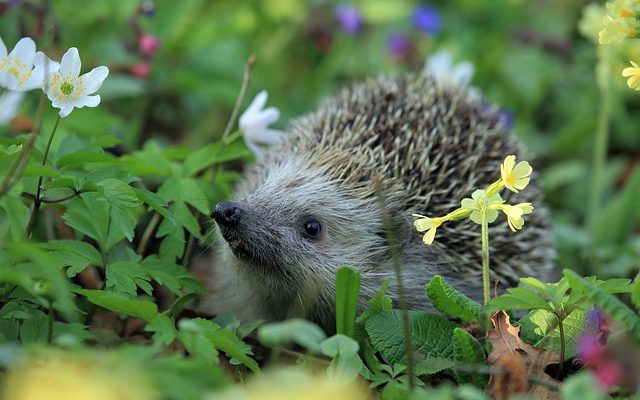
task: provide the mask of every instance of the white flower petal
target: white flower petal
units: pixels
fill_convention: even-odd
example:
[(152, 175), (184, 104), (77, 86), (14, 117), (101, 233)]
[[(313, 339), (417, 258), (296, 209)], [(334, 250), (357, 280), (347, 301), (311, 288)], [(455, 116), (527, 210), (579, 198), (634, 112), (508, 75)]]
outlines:
[(430, 71), (433, 75), (438, 76), (443, 74), (447, 74), (453, 64), (451, 56), (447, 51), (442, 50), (435, 53), (428, 58), (426, 62), (425, 68)]
[(85, 74), (81, 77), (84, 83), (85, 89), (87, 94), (93, 93), (99, 89), (102, 85), (109, 73), (109, 69), (105, 66), (100, 66), (93, 69), (89, 72)]
[(78, 51), (75, 47), (71, 47), (63, 56), (60, 65), (60, 72), (62, 76), (67, 76), (78, 77), (80, 72), (81, 67), (81, 63)]
[(26, 37), (19, 40), (12, 51), (9, 53), (9, 57), (14, 57), (18, 59), (26, 65), (26, 68), (30, 69), (32, 68), (36, 50), (35, 42), (30, 38)]
[(470, 83), (474, 73), (474, 67), (471, 63), (464, 61), (466, 62), (462, 62), (455, 66), (451, 72), (451, 78), (452, 82), (462, 86), (466, 86)]
[(19, 92), (9, 91), (0, 97), (0, 124), (4, 124), (12, 120), (16, 114), (25, 93)]
[(264, 151), (261, 147), (254, 143), (251, 139), (246, 136), (244, 136), (245, 143), (249, 149), (254, 155), (256, 159), (261, 159), (264, 155)]
[(274, 106), (257, 113), (251, 115), (251, 119), (247, 118), (239, 123), (241, 129), (247, 132), (261, 131), (267, 128), (271, 124), (277, 121), (280, 114), (278, 110)]
[(37, 69), (37, 67), (46, 67), (48, 73), (52, 73), (58, 71), (60, 67), (59, 63), (54, 61), (48, 57), (42, 52), (38, 51), (35, 55), (34, 60), (34, 65)]
[(285, 134), (283, 131), (271, 129), (267, 129), (255, 134), (250, 136), (250, 140), (255, 142), (269, 145), (276, 144), (280, 142), (285, 138)]
[(268, 98), (268, 93), (263, 90), (257, 94), (253, 101), (245, 111), (242, 115), (251, 115), (256, 113), (260, 111), (265, 105)]
[(96, 107), (100, 104), (101, 99), (99, 95), (94, 95), (96, 96), (84, 96), (80, 98), (74, 103), (75, 107), (79, 108), (88, 107)]
[(7, 56), (7, 50), (6, 46), (3, 41), (1, 37), (0, 38), (0, 59), (1, 59)]
[(65, 117), (69, 115), (73, 109), (74, 108), (73, 105), (67, 105), (63, 107), (62, 107), (59, 113), (60, 117), (64, 118)]

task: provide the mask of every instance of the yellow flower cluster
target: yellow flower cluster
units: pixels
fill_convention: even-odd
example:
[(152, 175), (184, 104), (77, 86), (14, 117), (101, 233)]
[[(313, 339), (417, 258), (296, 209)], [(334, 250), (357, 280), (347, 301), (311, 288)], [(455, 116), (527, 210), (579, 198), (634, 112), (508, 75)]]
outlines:
[(474, 222), (480, 224), (484, 215), (488, 223), (494, 222), (497, 218), (500, 210), (506, 215), (509, 226), (513, 232), (522, 228), (524, 224), (523, 215), (530, 214), (533, 210), (532, 203), (522, 203), (514, 205), (505, 204), (499, 193), (501, 189), (506, 188), (516, 193), (525, 188), (529, 184), (532, 169), (528, 162), (522, 161), (516, 164), (516, 159), (515, 155), (508, 155), (500, 167), (501, 178), (492, 184), (485, 190), (476, 190), (470, 198), (466, 198), (461, 201), (461, 207), (441, 217), (429, 217), (418, 214), (412, 216), (419, 218), (413, 223), (418, 232), (425, 232), (423, 242), (428, 245), (433, 243), (438, 228), (445, 222), (469, 217)]
[(629, 38), (638, 37), (640, 34), (640, 25), (637, 18), (640, 13), (640, 1), (636, 0), (615, 0), (606, 4), (607, 9), (607, 13), (603, 18), (603, 28), (599, 34), (599, 44), (607, 44)]
[(18, 362), (9, 370), (0, 393), (0, 398), (15, 400), (88, 400), (156, 400), (160, 398), (141, 371), (141, 366), (105, 352), (74, 353), (51, 349), (40, 349)]

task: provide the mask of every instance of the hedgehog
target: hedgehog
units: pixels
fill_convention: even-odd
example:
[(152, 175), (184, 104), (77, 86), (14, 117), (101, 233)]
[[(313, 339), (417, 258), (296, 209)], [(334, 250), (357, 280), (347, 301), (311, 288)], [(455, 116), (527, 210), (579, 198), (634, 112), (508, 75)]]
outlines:
[[(361, 273), (360, 306), (364, 306), (388, 278), (392, 281), (387, 293), (397, 302), (398, 289), (387, 237), (388, 232), (397, 244), (402, 281), (408, 308), (431, 311), (432, 307), (425, 293), (425, 286), (436, 273), (474, 300), (482, 299), (480, 228), (469, 220), (442, 225), (433, 244), (426, 247), (413, 226), (412, 214), (441, 215), (458, 208), (462, 199), (499, 178), (499, 165), (509, 153), (523, 157), (522, 145), (499, 118), (495, 107), (489, 105), (475, 89), (449, 83), (424, 69), (418, 72), (370, 79), (342, 90), (338, 95), (323, 102), (317, 110), (292, 121), (285, 141), (271, 148), (254, 164), (247, 168), (234, 193), (234, 201), (218, 202), (212, 215), (222, 239), (217, 241), (216, 259), (210, 308), (217, 314), (231, 313), (243, 321), (261, 319), (271, 322), (299, 316), (315, 322), (329, 332), (335, 331), (335, 272), (343, 265), (351, 266)], [(505, 201), (532, 202), (536, 208), (523, 230), (512, 234), (504, 220), (490, 226), (491, 277), (502, 288), (513, 286), (520, 277), (533, 276), (546, 281), (552, 272), (553, 247), (550, 237), (550, 222), (534, 176), (528, 188), (517, 195), (505, 194)]]

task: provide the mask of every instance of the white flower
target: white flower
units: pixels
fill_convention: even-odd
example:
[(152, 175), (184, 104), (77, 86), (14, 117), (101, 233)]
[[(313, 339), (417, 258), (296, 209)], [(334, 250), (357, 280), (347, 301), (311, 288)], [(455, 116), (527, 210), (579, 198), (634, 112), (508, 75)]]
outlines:
[(21, 92), (8, 91), (1, 96), (0, 97), (0, 124), (4, 124), (10, 122), (16, 114), (23, 97), (25, 93)]
[(97, 107), (101, 99), (99, 95), (90, 96), (97, 91), (102, 85), (109, 72), (107, 66), (100, 66), (93, 69), (90, 72), (80, 76), (81, 63), (78, 51), (75, 47), (71, 47), (63, 56), (60, 65), (59, 71), (51, 74), (48, 81), (49, 85), (43, 88), (55, 108), (60, 108), (59, 117), (65, 117), (70, 114), (74, 107), (78, 108), (87, 107)]
[(464, 61), (454, 65), (450, 52), (442, 50), (437, 52), (428, 58), (425, 65), (425, 69), (431, 73), (435, 77), (438, 82), (456, 85), (457, 86), (468, 86), (474, 74), (474, 66), (470, 62)]
[(284, 132), (279, 130), (269, 129), (269, 125), (277, 121), (280, 115), (279, 111), (276, 107), (271, 107), (264, 109), (268, 96), (267, 91), (260, 91), (249, 106), (239, 118), (239, 125), (244, 134), (244, 139), (247, 146), (254, 154), (257, 158), (261, 158), (264, 153), (264, 148), (258, 145), (261, 144), (266, 146), (278, 143), (284, 139)]
[(26, 91), (42, 87), (45, 77), (45, 71), (52, 72), (57, 70), (60, 65), (50, 60), (41, 52), (36, 52), (36, 46), (32, 39), (26, 37), (19, 40), (12, 51), (7, 54), (7, 48), (0, 37), (0, 86), (13, 91)]

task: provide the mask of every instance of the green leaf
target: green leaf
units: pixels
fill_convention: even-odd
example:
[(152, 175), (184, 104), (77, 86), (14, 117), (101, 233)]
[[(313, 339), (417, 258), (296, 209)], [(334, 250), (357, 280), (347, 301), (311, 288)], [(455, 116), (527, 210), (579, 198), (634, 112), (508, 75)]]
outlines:
[(139, 200), (145, 203), (159, 214), (170, 221), (171, 223), (175, 225), (175, 221), (171, 212), (167, 208), (167, 203), (159, 196), (157, 194), (144, 189), (134, 188), (138, 196)]
[(440, 275), (435, 275), (428, 284), (427, 289), (427, 294), (436, 308), (450, 316), (461, 319), (464, 321), (470, 321), (481, 322), (484, 320), (482, 306), (465, 295), (453, 287)]
[(102, 152), (75, 152), (77, 153), (68, 154), (63, 156), (58, 160), (57, 165), (60, 169), (61, 168), (72, 166), (76, 166), (95, 163), (99, 163), (116, 164), (118, 160), (110, 154)]
[(122, 295), (110, 291), (100, 290), (76, 289), (75, 292), (86, 297), (88, 301), (101, 307), (130, 316), (140, 318), (146, 321), (151, 322), (158, 314), (158, 310), (156, 304), (146, 300), (130, 299)]
[(109, 178), (96, 183), (101, 190), (107, 200), (112, 204), (128, 208), (140, 206), (140, 200), (137, 192), (127, 183), (117, 179)]
[[(455, 328), (453, 334), (453, 358), (458, 362), (470, 365), (486, 365), (486, 356), (482, 347), (478, 341), (464, 329), (459, 328)], [(456, 375), (459, 381), (463, 383), (472, 383), (480, 388), (484, 388), (487, 383), (487, 379), (486, 375), (478, 374), (462, 373), (458, 372)]]
[(292, 342), (297, 344), (314, 353), (321, 353), (320, 343), (327, 337), (322, 329), (312, 322), (300, 319), (294, 318), (281, 322), (276, 322), (263, 325), (258, 330), (258, 339), (265, 345), (271, 347), (281, 347)]
[(176, 329), (174, 320), (167, 316), (162, 314), (160, 314), (156, 317), (145, 326), (145, 331), (154, 332), (153, 338), (154, 342), (164, 345), (169, 345), (175, 340), (178, 333)]
[(640, 274), (639, 272), (634, 281), (631, 294), (631, 299), (636, 308), (636, 309), (640, 310)]
[(149, 282), (150, 279), (142, 265), (136, 262), (124, 261), (120, 261), (109, 264), (106, 268), (106, 287), (113, 289), (116, 293), (130, 295), (135, 295), (137, 291), (137, 287), (140, 287), (146, 294), (151, 295), (152, 291), (152, 288)]
[(386, 279), (383, 283), (381, 289), (376, 292), (376, 295), (367, 302), (368, 308), (362, 313), (358, 319), (358, 322), (363, 322), (371, 316), (380, 312), (392, 310), (392, 299), (390, 296), (386, 295), (386, 291), (391, 283), (391, 279)]
[(359, 299), (360, 277), (360, 273), (347, 265), (339, 269), (336, 274), (336, 333), (343, 334), (349, 337), (354, 337), (355, 322)]
[(175, 262), (160, 258), (155, 254), (144, 259), (141, 264), (147, 275), (160, 284), (166, 286), (173, 294), (181, 295), (183, 287), (196, 293), (201, 295), (206, 293), (206, 288), (185, 268), (176, 264)]
[(200, 318), (181, 321), (179, 325), (180, 331), (186, 331), (195, 333), (200, 336), (205, 337), (214, 349), (218, 349), (233, 357), (241, 362), (254, 372), (260, 372), (257, 363), (249, 356), (252, 355), (251, 347), (240, 340), (235, 333), (229, 330), (225, 329), (210, 321)]
[(600, 218), (594, 225), (596, 228), (594, 242), (601, 245), (624, 243), (631, 231), (638, 218), (638, 204), (640, 204), (640, 168), (635, 168), (633, 173), (626, 183), (624, 187), (614, 198), (609, 200), (603, 211), (599, 214)]
[(587, 279), (581, 277), (571, 270), (566, 269), (562, 272), (573, 288), (584, 292), (594, 304), (600, 307), (605, 312), (615, 319), (622, 323), (637, 339), (640, 339), (640, 317), (632, 310), (613, 295), (603, 290)]
[(519, 286), (519, 287), (507, 289), (507, 293), (492, 299), (489, 304), (490, 310), (496, 310), (500, 309), (505, 310), (518, 310), (541, 309), (553, 310), (552, 306), (543, 298), (536, 292), (531, 290), (525, 286)]
[(192, 176), (201, 170), (215, 164), (246, 157), (252, 154), (241, 142), (233, 142), (227, 145), (221, 142), (216, 142), (208, 145), (196, 151), (187, 157), (183, 166), (183, 175), (186, 177)]
[[(409, 319), (412, 343), (415, 351), (425, 356), (444, 358), (452, 357), (453, 351), (452, 337), (456, 324), (437, 314), (415, 311), (409, 311)], [(401, 363), (406, 365), (406, 353), (405, 349), (402, 319), (400, 310), (391, 310), (377, 313), (368, 318), (365, 323), (365, 327), (374, 348), (379, 351), (389, 364)]]
[(358, 354), (359, 348), (358, 342), (342, 334), (338, 334), (323, 341), (320, 345), (322, 354), (332, 358), (332, 360), (327, 370), (330, 376), (343, 378), (349, 380), (355, 380), (362, 371), (368, 376), (368, 372)]
[[(529, 313), (519, 321), (521, 338), (526, 342), (533, 345), (535, 347), (560, 353), (560, 338), (558, 320), (554, 314), (546, 310), (534, 310)], [(577, 309), (572, 312), (564, 319), (563, 324), (565, 339), (565, 359), (569, 359), (575, 355), (576, 343), (577, 337), (583, 332), (584, 328), (586, 314), (584, 310)]]
[(0, 199), (0, 240), (8, 240), (5, 238), (10, 237), (14, 240), (18, 240), (24, 237), (25, 232), (30, 216), (30, 209), (26, 206), (21, 198), (14, 196), (7, 194)]
[(78, 273), (90, 265), (101, 266), (102, 262), (101, 255), (94, 247), (87, 243), (75, 240), (55, 240), (44, 243), (40, 243), (40, 247), (46, 250), (54, 252), (64, 263), (70, 267), (66, 270), (67, 277), (73, 277)]
[(567, 378), (560, 387), (560, 398), (563, 400), (573, 400), (577, 399), (584, 400), (605, 400), (610, 398), (600, 387), (597, 383), (598, 381), (591, 371), (583, 369), (583, 370)]

